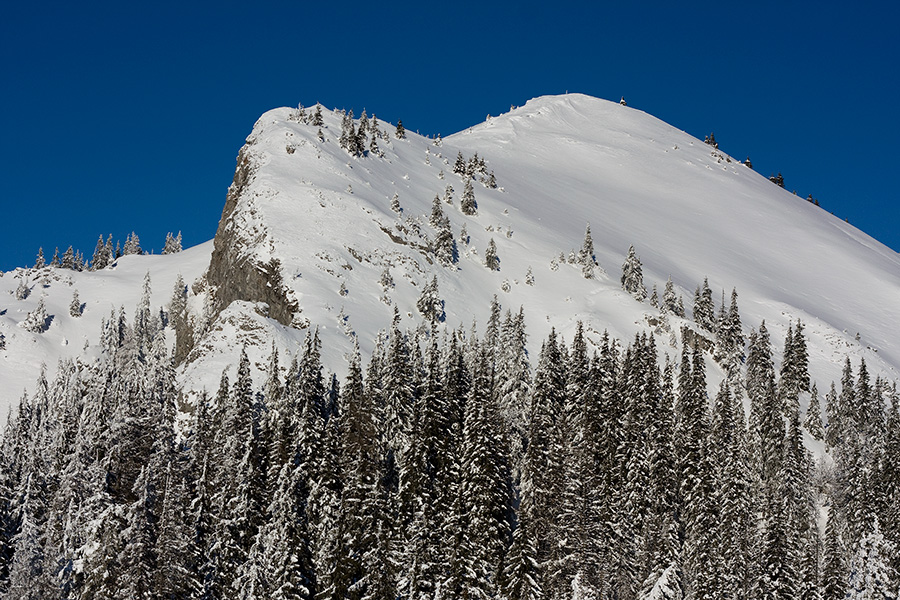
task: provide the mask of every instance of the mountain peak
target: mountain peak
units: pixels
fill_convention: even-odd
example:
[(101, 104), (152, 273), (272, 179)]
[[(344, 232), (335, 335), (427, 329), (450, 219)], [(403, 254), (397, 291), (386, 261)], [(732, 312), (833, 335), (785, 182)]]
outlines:
[[(34, 307), (12, 295), (21, 278), (33, 281), (39, 275), (25, 272), (0, 280), (10, 299), (0, 318), (10, 348), (39, 342), (47, 363), (97, 339), (100, 315), (109, 315), (110, 296), (96, 287), (103, 281), (139, 281), (150, 269), (159, 305), (166, 303), (178, 270), (191, 286), (190, 307), (199, 331), (194, 351), (182, 369), (185, 387), (215, 389), (219, 365), (239, 347), (255, 339), (260, 362), (273, 341), (286, 352), (294, 352), (308, 332), (317, 327), (325, 343), (323, 359), (330, 369), (343, 372), (346, 356), (358, 342), (365, 355), (398, 312), (402, 327), (414, 331), (431, 327), (420, 302), (424, 292), (436, 284), (442, 327), (453, 329), (487, 321), (494, 296), (505, 311), (523, 308), (530, 337), (536, 345), (551, 328), (570, 338), (580, 320), (592, 339), (605, 330), (618, 339), (627, 339), (651, 329), (666, 353), (680, 352), (681, 328), (694, 325), (635, 299), (621, 288), (620, 277), (627, 250), (633, 246), (643, 265), (643, 284), (661, 294), (668, 279), (689, 308), (696, 288), (706, 277), (716, 294), (737, 289), (746, 331), (765, 320), (777, 340), (797, 318), (806, 324), (813, 376), (826, 382), (840, 377), (840, 359), (848, 353), (865, 357), (873, 371), (892, 376), (900, 362), (900, 317), (894, 301), (900, 291), (900, 261), (895, 253), (832, 215), (784, 191), (730, 156), (639, 110), (578, 93), (543, 97), (439, 141), (409, 132), (400, 140), (393, 124), (368, 118), (365, 124), (339, 112), (321, 109), (322, 124), (314, 124), (314, 109), (277, 108), (260, 116), (241, 152), (212, 248), (183, 253), (194, 258), (181, 269), (177, 257), (124, 257), (112, 269), (89, 273), (53, 273), (77, 287), (85, 304), (84, 325), (96, 319), (96, 331), (77, 324), (63, 314), (72, 296), (68, 285), (52, 283), (43, 289), (57, 313), (46, 332), (38, 336), (15, 327)], [(597, 264), (585, 269), (578, 258), (589, 225)], [(38, 373), (11, 374), (15, 364), (7, 358), (0, 371), (16, 381), (31, 381)], [(116, 295), (114, 305), (135, 306), (137, 293)], [(3, 402), (10, 403), (20, 388), (13, 387)]]

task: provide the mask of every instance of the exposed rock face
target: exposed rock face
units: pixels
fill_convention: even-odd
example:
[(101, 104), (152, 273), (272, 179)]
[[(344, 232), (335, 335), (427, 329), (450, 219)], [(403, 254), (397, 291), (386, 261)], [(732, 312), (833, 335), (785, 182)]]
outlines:
[[(248, 216), (250, 221), (255, 213), (253, 209), (253, 198), (247, 197), (249, 185), (258, 169), (253, 150), (255, 138), (252, 133), (239, 153), (233, 182), (229, 188), (225, 205), (214, 240), (214, 247), (207, 276), (208, 283), (215, 289), (215, 310), (217, 315), (235, 300), (266, 303), (269, 307), (268, 316), (285, 325), (290, 325), (296, 312), (300, 310), (298, 303), (284, 287), (280, 262), (276, 257), (263, 262), (253, 249), (266, 245), (267, 232), (263, 226), (247, 226)], [(236, 210), (241, 204), (241, 214)], [(235, 221), (242, 220), (240, 225)]]

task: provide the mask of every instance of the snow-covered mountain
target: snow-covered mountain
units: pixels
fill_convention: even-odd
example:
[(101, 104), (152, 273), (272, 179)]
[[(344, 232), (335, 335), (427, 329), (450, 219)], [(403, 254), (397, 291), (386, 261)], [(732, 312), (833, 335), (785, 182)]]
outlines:
[[(632, 244), (643, 264), (644, 285), (661, 293), (670, 276), (690, 313), (695, 288), (707, 277), (718, 304), (721, 291), (737, 290), (745, 334), (765, 320), (780, 356), (780, 345), (789, 324), (802, 320), (808, 340), (811, 374), (821, 390), (838, 378), (845, 356), (864, 357), (872, 374), (896, 380), (900, 359), (900, 258), (892, 250), (827, 212), (783, 190), (732, 157), (638, 110), (584, 95), (540, 97), (519, 108), (439, 141), (410, 133), (398, 140), (394, 125), (380, 123), (373, 147), (370, 118), (364, 154), (357, 156), (342, 148), (342, 114), (324, 110), (322, 126), (313, 124), (313, 110), (279, 108), (260, 117), (239, 156), (237, 169), (215, 240), (179, 253), (162, 256), (124, 256), (104, 270), (79, 272), (63, 269), (18, 269), (0, 277), (0, 408), (10, 406), (35, 380), (43, 363), (52, 371), (59, 357), (91, 356), (98, 348), (101, 322), (122, 305), (130, 318), (141, 296), (144, 276), (149, 272), (155, 308), (168, 304), (178, 273), (188, 285), (190, 317), (198, 333), (194, 348), (179, 369), (185, 390), (214, 389), (223, 368), (234, 364), (243, 346), (261, 369), (273, 344), (293, 355), (311, 328), (319, 327), (326, 367), (344, 374), (345, 356), (357, 339), (365, 355), (398, 309), (402, 327), (415, 328), (427, 323), (416, 305), (425, 287), (436, 277), (445, 328), (484, 327), (494, 295), (505, 310), (523, 308), (533, 354), (553, 326), (568, 340), (580, 319), (595, 341), (604, 330), (626, 341), (642, 330), (656, 331), (658, 348), (674, 357), (680, 348), (682, 326), (693, 324), (632, 298), (620, 285), (623, 260)], [(434, 252), (440, 226), (431, 223), (435, 196), (455, 241), (456, 260), (444, 264)], [(580, 251), (589, 224), (597, 265), (591, 279), (570, 258)], [(50, 319), (42, 334), (21, 327), (43, 298)], [(472, 182), (478, 212), (469, 216), (460, 209), (467, 179)], [(458, 155), (477, 168), (474, 179), (454, 173)], [(485, 267), (485, 253), (493, 241), (500, 268)], [(69, 308), (75, 289), (84, 306), (81, 317), (71, 316)], [(16, 297), (23, 283), (31, 291), (24, 300)]]

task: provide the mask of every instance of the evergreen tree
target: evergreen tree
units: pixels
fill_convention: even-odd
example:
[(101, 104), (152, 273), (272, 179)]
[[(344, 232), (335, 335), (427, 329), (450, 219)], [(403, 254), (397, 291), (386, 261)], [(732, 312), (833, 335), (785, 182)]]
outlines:
[(552, 470), (553, 460), (561, 461), (562, 457), (554, 454), (552, 434), (563, 406), (565, 387), (563, 359), (557, 344), (555, 330), (551, 330), (547, 340), (543, 343), (534, 378), (530, 402), (528, 442), (525, 458), (526, 465), (531, 463), (530, 480), (533, 509), (531, 519), (537, 539), (540, 561), (546, 560), (549, 547), (554, 505), (554, 492), (560, 488), (559, 473)]
[(389, 289), (394, 287), (394, 282), (390, 272), (390, 266), (386, 265), (383, 270), (380, 279), (380, 284), (385, 291)]
[(519, 521), (512, 537), (513, 541), (506, 562), (503, 578), (505, 583), (504, 590), (504, 596), (510, 600), (541, 600), (544, 596), (541, 581), (541, 570), (537, 560), (537, 546), (527, 517), (522, 515), (528, 512), (521, 504)]
[(42, 269), (46, 265), (45, 261), (42, 248), (39, 248), (37, 256), (35, 263), (33, 267), (35, 269)]
[(477, 205), (475, 198), (474, 191), (470, 179), (466, 179), (460, 205), (460, 209), (462, 213), (470, 216), (477, 214)]
[(770, 387), (774, 387), (774, 366), (772, 358), (770, 337), (764, 321), (760, 324), (759, 331), (751, 331), (749, 338), (749, 344), (745, 385), (750, 406), (749, 415), (749, 433), (753, 464), (758, 467), (761, 455), (761, 423), (767, 397)]
[(639, 302), (643, 302), (647, 293), (643, 283), (641, 260), (638, 258), (632, 245), (629, 249), (626, 259), (623, 265), (623, 270), (621, 278), (622, 288), (636, 298)]
[(27, 331), (40, 334), (47, 330), (49, 317), (47, 314), (43, 296), (41, 296), (37, 307), (27, 315), (26, 319), (21, 322), (20, 326)]
[(834, 382), (832, 380), (829, 392), (825, 395), (826, 403), (825, 410), (827, 417), (827, 423), (825, 433), (825, 441), (828, 446), (832, 448), (836, 447), (842, 438), (841, 429), (841, 415), (838, 398)]
[(46, 534), (44, 527), (45, 498), (42, 489), (43, 485), (36, 473), (26, 472), (22, 487), (21, 506), (17, 514), (18, 530), (11, 542), (14, 549), (9, 569), (6, 597), (38, 600), (44, 596), (43, 591), (35, 583), (44, 577), (45, 566), (48, 561), (44, 551), (44, 542)]
[(845, 560), (845, 550), (842, 539), (838, 517), (833, 507), (829, 513), (826, 525), (823, 562), (823, 579), (822, 600), (839, 600), (845, 598), (847, 585), (847, 566)]
[(436, 274), (430, 283), (425, 286), (417, 302), (417, 308), (422, 315), (430, 321), (442, 321), (444, 315), (443, 306), (443, 302), (440, 298)]
[(497, 254), (497, 249), (493, 238), (491, 238), (485, 251), (484, 264), (489, 270), (496, 271), (500, 271), (500, 260)]
[(75, 269), (75, 261), (74, 252), (72, 246), (70, 245), (65, 252), (62, 258), (60, 265), (61, 268), (70, 269)]
[(779, 392), (785, 405), (785, 414), (789, 415), (799, 409), (799, 396), (802, 391), (809, 391), (808, 357), (802, 323), (798, 321), (796, 332), (790, 324), (785, 340), (785, 347), (783, 355), (779, 385)]
[(448, 184), (445, 189), (445, 192), (443, 197), (443, 201), (447, 204), (452, 205), (453, 203), (453, 195), (454, 189), (452, 185)]
[(308, 600), (313, 598), (315, 583), (307, 526), (306, 504), (307, 492), (302, 470), (292, 463), (285, 463), (280, 469), (272, 501), (267, 510), (268, 520), (261, 527), (252, 554), (256, 555), (257, 572), (251, 571), (248, 579), (255, 582), (259, 597), (277, 598), (283, 600)]
[(678, 311), (677, 302), (677, 298), (674, 289), (674, 285), (670, 276), (666, 283), (664, 290), (661, 307), (664, 312), (669, 312), (678, 316), (677, 309)]
[(398, 120), (395, 133), (395, 137), (398, 139), (404, 139), (406, 136), (405, 129), (402, 123), (402, 120)]
[(170, 254), (180, 252), (182, 249), (182, 235), (180, 231), (174, 237), (171, 232), (167, 233), (165, 242), (162, 254)]
[(681, 505), (684, 546), (682, 563), (684, 571), (686, 596), (692, 594), (696, 597), (715, 597), (719, 595), (722, 582), (719, 576), (722, 568), (715, 550), (717, 544), (715, 523), (719, 520), (714, 495), (713, 466), (708, 448), (709, 422), (706, 394), (706, 383), (702, 352), (696, 345), (689, 360), (687, 350), (683, 351), (681, 367), (678, 379), (678, 395), (676, 409), (675, 446), (679, 449), (678, 466), (681, 477), (678, 493)]
[[(540, 480), (541, 458), (540, 450), (533, 444), (529, 444), (520, 480), (520, 493), (516, 527), (513, 532), (512, 545), (506, 560), (503, 575), (505, 596), (511, 600), (540, 600), (544, 595), (542, 584), (542, 569), (539, 561), (537, 533), (533, 522), (538, 516), (535, 505), (535, 494), (540, 492), (535, 489), (535, 482)], [(537, 415), (534, 411), (539, 408), (532, 399), (532, 423)]]
[[(874, 477), (878, 519), (885, 538), (896, 544), (900, 544), (900, 506), (893, 500), (900, 497), (900, 400), (895, 384), (889, 393), (890, 405), (886, 421), (886, 431), (881, 446), (880, 456)], [(890, 564), (896, 572), (900, 573), (900, 552)]]
[(754, 526), (750, 497), (752, 492), (752, 484), (745, 445), (744, 412), (725, 380), (722, 384), (716, 398), (712, 419), (711, 450), (715, 466), (716, 494), (721, 516), (717, 529), (720, 556), (726, 568), (723, 574), (723, 592), (728, 597), (740, 597), (745, 594), (750, 574), (748, 566), (751, 561), (748, 533)]
[(322, 112), (322, 108), (321, 104), (317, 102), (313, 116), (312, 120), (311, 125), (315, 127), (324, 127), (324, 121)]
[(353, 123), (353, 115), (352, 110), (349, 113), (342, 111), (341, 134), (340, 132), (339, 143), (340, 147), (345, 150), (350, 151), (351, 138), (355, 139), (355, 133)]
[(578, 260), (582, 267), (582, 272), (585, 278), (593, 278), (594, 270), (596, 263), (596, 259), (594, 253), (594, 248), (589, 223), (586, 227), (584, 239), (581, 250), (579, 251)]
[(497, 391), (499, 395), (499, 403), (510, 445), (510, 459), (516, 476), (521, 473), (527, 436), (528, 406), (531, 383), (529, 356), (526, 346), (527, 335), (525, 331), (524, 311), (521, 307), (516, 315), (507, 310), (499, 336), (498, 347), (495, 353), (495, 362), (497, 370)]
[(810, 392), (810, 400), (807, 408), (804, 426), (813, 438), (820, 441), (824, 439), (824, 429), (821, 416), (821, 409), (818, 395), (817, 386), (813, 382)]
[(222, 427), (223, 431), (222, 463), (215, 502), (220, 515), (212, 551), (217, 557), (217, 588), (220, 594), (231, 588), (240, 567), (246, 560), (261, 523), (260, 493), (264, 488), (261, 481), (262, 475), (258, 458), (261, 450), (258, 429), (258, 416), (250, 373), (250, 366), (246, 351), (242, 350), (235, 381), (230, 391), (224, 411)]
[(169, 305), (169, 320), (175, 332), (175, 344), (173, 360), (176, 364), (180, 364), (185, 360), (193, 345), (193, 333), (188, 319), (187, 300), (187, 288), (179, 272), (174, 285), (173, 292)]
[(712, 297), (712, 293), (709, 287), (707, 278), (704, 278), (703, 286), (696, 289), (694, 298), (693, 317), (694, 321), (702, 328), (713, 333), (715, 329), (715, 309)]
[(721, 314), (716, 331), (716, 358), (725, 368), (730, 381), (734, 384), (740, 384), (740, 370), (744, 360), (744, 346), (745, 342), (742, 330), (742, 326), (737, 303), (737, 291), (732, 290), (730, 307), (726, 311), (724, 299), (722, 303)]
[(77, 290), (74, 290), (72, 300), (70, 303), (70, 316), (77, 318), (82, 315), (82, 304), (79, 297)]
[(486, 599), (495, 595), (498, 582), (497, 578), (503, 553), (508, 545), (511, 482), (504, 454), (506, 444), (498, 427), (496, 408), (490, 395), (491, 367), (483, 348), (479, 354), (473, 377), (471, 392), (467, 400), (461, 451), (462, 464), (461, 495), (465, 502), (466, 528), (467, 534), (460, 549), (465, 564), (459, 597), (469, 599)]
[(445, 266), (449, 266), (455, 263), (458, 259), (458, 252), (451, 228), (449, 218), (444, 215), (438, 224), (436, 233), (431, 245), (434, 254), (438, 262)]
[(189, 511), (190, 492), (189, 483), (183, 470), (186, 466), (178, 459), (167, 463), (159, 503), (155, 552), (157, 566), (153, 576), (153, 588), (160, 597), (167, 598), (186, 597), (194, 588), (193, 573), (199, 559), (199, 552), (194, 543)]
[(456, 159), (454, 163), (453, 171), (454, 173), (463, 177), (466, 175), (466, 162), (461, 152), (458, 152)]
[(22, 277), (19, 281), (16, 291), (15, 295), (18, 300), (25, 300), (30, 294), (31, 290), (25, 277)]
[(444, 215), (441, 204), (441, 198), (436, 194), (432, 202), (432, 210), (429, 218), (429, 222), (432, 227), (438, 228), (444, 219)]
[(891, 566), (891, 560), (896, 556), (897, 548), (895, 544), (885, 539), (875, 521), (871, 532), (863, 537), (850, 563), (849, 572), (849, 580), (845, 597), (849, 600), (877, 599), (892, 600), (896, 599), (898, 589), (897, 574)]
[(109, 263), (110, 257), (104, 244), (102, 234), (98, 240), (91, 262), (91, 270), (98, 270), (106, 267)]
[(143, 254), (143, 250), (141, 248), (139, 239), (136, 233), (132, 232), (126, 239), (124, 247), (122, 251), (124, 255)]
[[(351, 358), (347, 379), (343, 388), (343, 399), (345, 422), (342, 429), (341, 454), (344, 459), (342, 478), (344, 482), (341, 511), (344, 534), (342, 540), (343, 557), (333, 578), (336, 596), (347, 595), (353, 598), (360, 597), (370, 573), (365, 570), (366, 557), (374, 550), (375, 498), (378, 479), (377, 446), (375, 414), (375, 407), (364, 388), (358, 347)], [(349, 590), (359, 590), (351, 596)]]

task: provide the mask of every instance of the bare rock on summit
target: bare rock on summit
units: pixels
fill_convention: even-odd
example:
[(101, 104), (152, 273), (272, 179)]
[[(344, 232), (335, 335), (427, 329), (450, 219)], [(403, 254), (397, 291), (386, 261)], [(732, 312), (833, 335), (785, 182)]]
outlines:
[(245, 204), (242, 208), (252, 216), (255, 212), (249, 186), (258, 168), (253, 151), (254, 139), (252, 135), (239, 153), (233, 182), (229, 188), (226, 201), (216, 234), (207, 279), (215, 291), (215, 309), (217, 315), (234, 301), (264, 302), (269, 306), (268, 316), (285, 325), (291, 325), (294, 313), (299, 312), (299, 305), (284, 286), (280, 260), (274, 256), (265, 262), (261, 261), (258, 254), (250, 251), (257, 245), (267, 242), (267, 231), (264, 226), (242, 227), (238, 224), (246, 215), (235, 212), (239, 204)]

